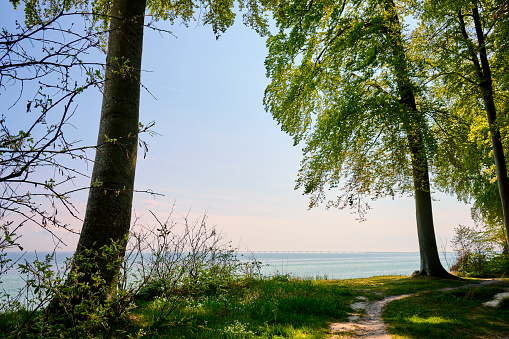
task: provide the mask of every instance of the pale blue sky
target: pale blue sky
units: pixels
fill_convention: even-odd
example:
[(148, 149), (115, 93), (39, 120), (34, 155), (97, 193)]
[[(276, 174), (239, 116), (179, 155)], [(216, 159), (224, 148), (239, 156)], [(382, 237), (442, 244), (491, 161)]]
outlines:
[[(326, 210), (322, 207), (307, 211), (307, 198), (293, 188), (301, 157), (301, 146), (293, 147), (291, 138), (283, 133), (270, 114), (265, 112), (262, 104), (263, 92), (269, 81), (265, 78), (264, 59), (266, 55), (265, 40), (239, 22), (229, 29), (217, 42), (210, 28), (191, 23), (189, 28), (158, 23), (159, 28), (170, 29), (178, 38), (145, 30), (142, 82), (158, 100), (143, 90), (140, 111), (141, 122), (157, 121), (154, 128), (161, 136), (143, 137), (151, 146), (146, 159), (139, 158), (136, 180), (136, 189), (143, 190), (149, 189), (165, 195), (155, 199), (146, 194), (136, 194), (134, 205), (137, 215), (144, 215), (143, 223), (152, 223), (148, 209), (164, 219), (175, 201), (177, 211), (184, 214), (191, 208), (191, 216), (198, 216), (207, 211), (209, 222), (225, 232), (236, 247), (255, 251), (276, 250), (391, 251), (418, 251), (413, 200), (409, 198), (386, 199), (374, 203), (365, 222), (359, 223), (349, 210)], [(67, 129), (77, 139), (82, 139), (84, 144), (94, 143), (97, 135), (101, 101), (100, 92), (87, 92), (81, 99), (73, 121), (77, 129)], [(443, 239), (453, 238), (453, 228), (460, 223), (472, 225), (469, 208), (450, 197), (435, 195), (439, 200), (434, 203), (436, 234)], [(26, 226), (22, 232), (25, 249), (49, 250), (54, 246), (49, 235), (33, 226)], [(0, 7), (2, 23), (22, 14), (14, 11), (4, 2)], [(83, 217), (86, 194), (74, 196), (75, 205)], [(70, 245), (63, 250), (73, 251), (78, 237), (59, 232)], [(8, 89), (0, 91), (0, 101), (10, 95)], [(70, 220), (77, 230), (80, 226), (79, 222)], [(88, 184), (87, 179), (76, 183)], [(17, 114), (11, 110), (6, 114)]]

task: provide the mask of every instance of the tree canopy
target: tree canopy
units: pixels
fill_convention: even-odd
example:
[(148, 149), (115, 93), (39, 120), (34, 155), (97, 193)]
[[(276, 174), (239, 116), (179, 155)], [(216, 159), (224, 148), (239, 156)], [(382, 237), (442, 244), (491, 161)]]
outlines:
[(507, 1), (451, 1), (445, 2), (421, 1), (412, 3), (418, 14), (419, 25), (415, 31), (413, 41), (415, 48), (421, 55), (422, 64), (428, 76), (430, 87), (428, 98), (441, 113), (435, 120), (435, 134), (439, 142), (436, 172), (436, 181), (441, 188), (457, 196), (461, 200), (474, 203), (473, 213), (476, 218), (491, 226), (504, 224), (504, 198), (505, 187), (508, 182), (504, 149), (507, 150), (508, 110), (507, 71), (506, 67), (508, 60), (506, 35), (508, 24), (507, 16), (508, 12)]
[[(267, 73), (272, 80), (266, 91), (265, 105), (284, 131), (293, 136), (295, 144), (305, 141), (304, 156), (296, 187), (302, 187), (307, 194), (312, 194), (310, 204), (311, 208), (327, 199), (330, 206), (341, 207), (352, 206), (361, 211), (365, 208), (364, 197), (375, 198), (412, 192), (412, 172), (405, 125), (409, 120), (406, 108), (402, 106), (394, 72), (395, 58), (390, 52), (392, 40), (387, 36), (387, 14), (381, 2), (373, 1), (315, 2), (307, 8), (307, 2), (297, 2), (291, 7), (284, 2), (277, 20), (279, 33), (269, 38), (269, 55), (266, 61)], [(429, 115), (424, 101), (418, 101), (422, 119), (421, 128), (426, 149), (432, 150), (436, 147), (427, 123)], [(416, 93), (422, 92), (422, 81), (416, 68), (409, 68), (410, 76)], [(340, 196), (326, 199), (326, 191), (339, 187)]]
[[(284, 131), (293, 136), (295, 144), (305, 141), (304, 157), (297, 181), (297, 188), (303, 187), (305, 194), (311, 194), (310, 208), (326, 200), (327, 206), (356, 208), (361, 217), (369, 206), (365, 200), (413, 192), (415, 198), (417, 225), (421, 258), (421, 275), (448, 277), (439, 260), (434, 231), (429, 180), (429, 165), (435, 153), (436, 143), (432, 133), (430, 120), (434, 113), (421, 93), (427, 89), (419, 64), (409, 52), (402, 19), (410, 14), (390, 0), (374, 1), (279, 2), (275, 12), (279, 32), (268, 39), (269, 55), (266, 60), (267, 73), (272, 81), (265, 91), (265, 105)], [(338, 188), (339, 197), (326, 198), (327, 191)]]

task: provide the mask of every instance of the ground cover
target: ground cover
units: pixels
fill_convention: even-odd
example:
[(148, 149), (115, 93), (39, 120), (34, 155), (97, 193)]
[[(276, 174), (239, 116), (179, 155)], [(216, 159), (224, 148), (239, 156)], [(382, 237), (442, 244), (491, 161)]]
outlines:
[(364, 296), (371, 300), (376, 300), (383, 299), (384, 296), (388, 296), (414, 293), (426, 290), (430, 290), (451, 287), (458, 287), (470, 283), (476, 280), (446, 280), (442, 279), (417, 276), (412, 278), (403, 276), (381, 276), (377, 277), (357, 279), (333, 280), (323, 280), (319, 282), (322, 284), (330, 284), (340, 286), (347, 286), (355, 291), (355, 295), (359, 295)]
[[(84, 333), (90, 338), (219, 338), (331, 338), (330, 323), (340, 321), (347, 321), (348, 317), (358, 312), (349, 305), (361, 295), (369, 300), (381, 300), (384, 296), (413, 293), (449, 287), (459, 287), (472, 281), (391, 276), (342, 280), (309, 280), (293, 279), (287, 276), (277, 276), (270, 278), (240, 278), (218, 288), (210, 285), (188, 289), (182, 286), (165, 295), (150, 293), (142, 290), (136, 298), (133, 306), (113, 328), (106, 332), (96, 328), (80, 334), (80, 339)], [(22, 314), (0, 314), (0, 338), (9, 336), (7, 329), (14, 329)], [(482, 290), (483, 300), (488, 299), (501, 288)], [(46, 338), (61, 337), (61, 333), (44, 332)], [(32, 331), (25, 332), (25, 337), (40, 335), (35, 327)], [(426, 316), (419, 313), (409, 313), (408, 317), (419, 319)], [(459, 299), (463, 290), (447, 292)], [(499, 332), (509, 333), (509, 329), (501, 325)], [(406, 306), (396, 307), (396, 314), (400, 314)], [(406, 333), (398, 329), (400, 336), (405, 337)], [(505, 313), (501, 311), (492, 311), (499, 315)], [(425, 293), (418, 297), (433, 295)], [(438, 302), (431, 300), (429, 304)]]
[(467, 282), (459, 281), (391, 276), (342, 280), (311, 280), (289, 279), (283, 275), (269, 279), (250, 280), (235, 285), (225, 293), (213, 295), (199, 294), (186, 297), (162, 326), (158, 326), (158, 318), (165, 301), (158, 298), (148, 302), (140, 303), (138, 309), (134, 312), (136, 320), (134, 325), (149, 333), (153, 327), (159, 337), (167, 338), (326, 338), (330, 336), (330, 323), (336, 321), (346, 321), (349, 316), (358, 312), (349, 306), (356, 296), (363, 296), (371, 300), (381, 299), (385, 295), (412, 293), (424, 290), (460, 286)]
[(509, 303), (503, 301), (499, 307), (487, 307), (481, 304), (490, 300), (498, 293), (503, 292), (505, 288), (509, 288), (509, 282), (505, 280), (499, 284), (464, 288), (448, 291), (429, 291), (391, 302), (386, 307), (383, 314), (383, 319), (387, 326), (387, 331), (395, 338), (448, 338), (453, 339), (458, 338), (505, 338), (509, 332)]
[(148, 332), (156, 331), (158, 336), (166, 338), (324, 338), (328, 332), (328, 324), (335, 319), (346, 319), (352, 311), (349, 304), (355, 292), (346, 285), (340, 284), (324, 284), (319, 281), (289, 279), (285, 276), (268, 279), (261, 279), (238, 282), (222, 293), (213, 294), (199, 293), (181, 298), (177, 307), (165, 321), (162, 327), (159, 323), (160, 315), (166, 303), (175, 303), (175, 300), (159, 298), (149, 301), (141, 302), (133, 314), (136, 320), (132, 325)]

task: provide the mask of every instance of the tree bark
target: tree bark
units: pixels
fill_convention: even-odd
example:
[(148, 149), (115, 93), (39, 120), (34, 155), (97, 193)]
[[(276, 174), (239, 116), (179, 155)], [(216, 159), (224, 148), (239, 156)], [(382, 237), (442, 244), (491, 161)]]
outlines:
[(422, 118), (417, 109), (413, 87), (410, 78), (408, 65), (402, 38), (401, 27), (395, 5), (393, 0), (384, 0), (385, 10), (388, 17), (386, 34), (391, 43), (394, 73), (398, 87), (400, 98), (399, 102), (403, 105), (403, 111), (400, 116), (406, 131), (411, 160), (414, 186), (414, 195), (416, 210), (416, 217), (420, 255), (420, 267), (419, 274), (425, 276), (447, 278), (456, 278), (443, 268), (439, 258), (434, 229), (427, 156), (422, 133)]
[[(114, 0), (112, 7), (112, 13), (108, 43), (106, 75), (96, 153), (84, 222), (76, 252), (75, 267), (80, 270), (79, 254), (88, 249), (97, 257), (84, 259), (94, 261), (97, 267), (90, 272), (82, 272), (89, 280), (92, 273), (98, 273), (104, 281), (103, 290), (110, 290), (114, 288), (124, 253), (131, 222), (131, 215), (138, 142), (140, 82), (144, 19), (146, 0)], [(119, 249), (117, 254), (118, 264), (111, 265), (110, 259), (100, 259), (103, 246), (111, 246), (113, 243)]]
[[(444, 269), (440, 261), (435, 237), (433, 218), (427, 158), (418, 124), (417, 125), (415, 130), (407, 132), (407, 136), (412, 160), (412, 166), (414, 186), (414, 195), (416, 210), (416, 217), (420, 255), (420, 266), (419, 275), (434, 277), (449, 278), (454, 277)], [(412, 92), (412, 97), (402, 98), (401, 102), (410, 99), (413, 103), (413, 112), (415, 112), (415, 100)]]
[[(509, 244), (509, 183), (505, 158), (500, 132), (496, 122), (497, 114), (493, 96), (493, 91), (491, 71), (490, 65), (487, 56), (487, 52), (481, 22), (477, 5), (473, 2), (472, 12), (479, 49), (480, 64), (475, 57), (474, 64), (477, 70), (477, 74), (479, 78), (479, 84), (486, 112), (490, 130), (490, 134), (499, 191), (503, 213), (504, 224), (505, 226), (507, 243)], [(464, 22), (462, 22), (462, 30), (464, 30)], [(460, 20), (462, 20), (461, 13), (460, 14)]]

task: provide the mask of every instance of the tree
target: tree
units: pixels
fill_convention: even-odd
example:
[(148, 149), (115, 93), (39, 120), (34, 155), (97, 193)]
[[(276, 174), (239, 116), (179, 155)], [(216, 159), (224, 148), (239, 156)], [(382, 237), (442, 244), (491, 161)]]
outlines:
[[(504, 141), (508, 128), (506, 114), (508, 107), (507, 74), (506, 67), (508, 59), (506, 36), (508, 32), (508, 1), (475, 1), (421, 1), (416, 4), (422, 20), (419, 30), (420, 47), (433, 85), (433, 91), (439, 99), (433, 100), (448, 114), (443, 114), (437, 122), (443, 141), (439, 160), (442, 166), (438, 166), (437, 180), (443, 188), (458, 195), (464, 201), (475, 201), (473, 213), (491, 225), (501, 219), (506, 235), (509, 225), (509, 184), (506, 161), (504, 153)], [(496, 181), (498, 188), (499, 203), (493, 200), (493, 185)]]
[[(111, 17), (106, 64), (106, 80), (104, 88), (99, 132), (97, 144), (101, 145), (96, 153), (85, 217), (76, 253), (76, 258), (87, 249), (97, 251), (97, 269), (106, 286), (114, 287), (119, 267), (109, 264), (108, 260), (101, 259), (101, 249), (105, 246), (110, 246), (112, 242), (117, 243), (119, 250), (118, 256), (123, 257), (131, 222), (131, 210), (133, 195), (138, 142), (141, 62), (145, 11), (145, 1), (120, 0), (112, 2)], [(81, 263), (78, 259), (75, 266), (80, 267)]]
[(266, 60), (267, 72), (272, 81), (265, 91), (265, 105), (284, 131), (293, 136), (295, 144), (305, 140), (304, 156), (296, 188), (304, 187), (304, 194), (311, 194), (310, 208), (326, 200), (326, 190), (339, 188), (341, 193), (337, 198), (328, 200), (327, 207), (348, 207), (356, 208), (362, 219), (369, 206), (365, 201), (366, 197), (377, 198), (413, 192), (416, 204), (416, 214), (421, 260), (420, 274), (430, 276), (451, 277), (442, 266), (439, 260), (434, 231), (428, 169), (428, 162), (435, 146), (428, 122), (429, 113), (425, 102), (418, 101), (417, 96), (426, 88), (418, 76), (419, 71), (407, 54), (398, 10), (392, 0), (371, 1), (279, 2), (274, 11), (280, 32), (268, 39), (269, 54)]
[[(97, 150), (93, 169), (89, 194), (84, 222), (75, 256), (75, 270), (84, 275), (81, 281), (92, 286), (94, 277), (102, 279), (99, 288), (91, 292), (113, 291), (122, 260), (118, 260), (113, 263), (101, 253), (108, 247), (116, 248), (116, 258), (122, 259), (130, 227), (139, 129), (139, 99), (144, 19), (147, 11), (156, 20), (161, 19), (173, 22), (180, 18), (185, 25), (194, 17), (195, 11), (199, 10), (198, 19), (211, 26), (217, 39), (234, 21), (234, 1), (184, 1), (104, 0), (89, 4), (78, 1), (64, 1), (56, 7), (68, 9), (74, 6), (81, 8), (88, 6), (93, 8), (88, 13), (94, 13), (94, 22), (100, 27), (109, 27), (107, 50), (105, 81)], [(267, 25), (260, 2), (239, 0), (237, 5), (242, 9), (246, 8), (248, 12), (244, 16), (244, 22), (253, 27), (261, 34), (265, 33)], [(37, 14), (49, 9), (35, 1), (40, 7), (36, 9)], [(93, 267), (85, 269), (84, 261), (95, 263)], [(55, 4), (48, 5), (50, 10)]]

